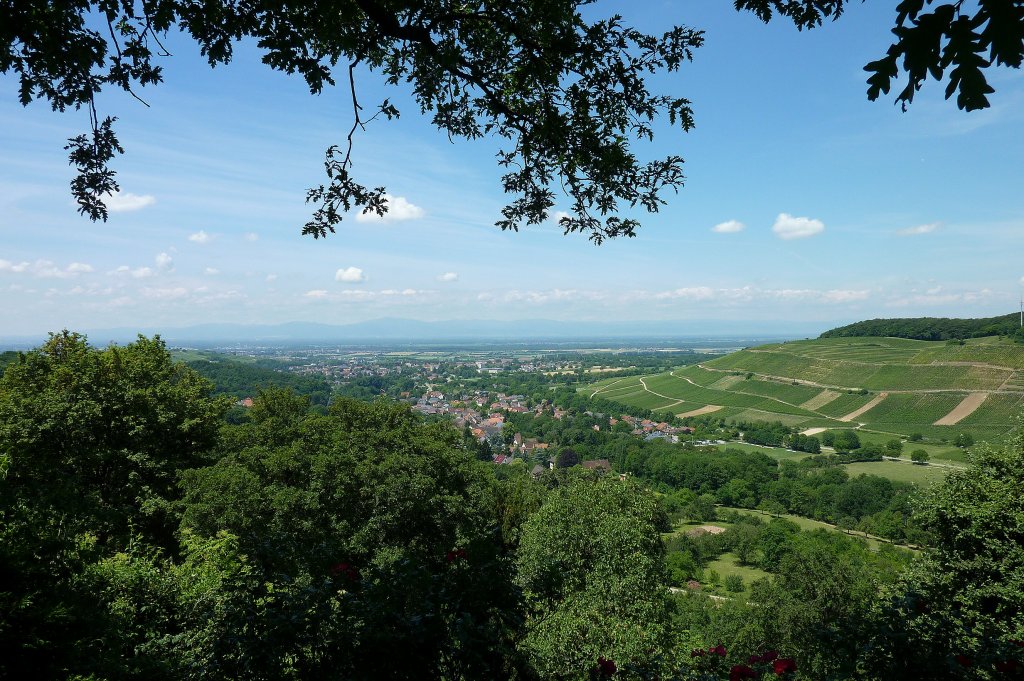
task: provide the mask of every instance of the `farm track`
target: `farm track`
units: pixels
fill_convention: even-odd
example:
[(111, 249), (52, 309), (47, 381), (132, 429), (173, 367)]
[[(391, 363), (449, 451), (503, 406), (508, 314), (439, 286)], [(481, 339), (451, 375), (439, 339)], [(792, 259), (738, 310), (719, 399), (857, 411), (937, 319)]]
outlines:
[(838, 420), (844, 422), (850, 422), (861, 415), (872, 409), (882, 402), (890, 393), (884, 392), (878, 395), (873, 399), (858, 409), (837, 419)]
[(947, 414), (941, 418), (935, 421), (933, 425), (942, 426), (955, 425), (978, 409), (985, 401), (990, 393), (984, 392), (973, 392), (967, 396)]

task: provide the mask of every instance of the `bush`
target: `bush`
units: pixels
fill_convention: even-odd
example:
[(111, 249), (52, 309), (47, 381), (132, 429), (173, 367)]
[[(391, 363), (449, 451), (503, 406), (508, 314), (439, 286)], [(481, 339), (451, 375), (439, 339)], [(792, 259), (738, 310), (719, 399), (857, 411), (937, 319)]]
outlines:
[(741, 576), (736, 574), (730, 574), (725, 579), (725, 587), (727, 591), (735, 593), (742, 592), (744, 588), (743, 580)]

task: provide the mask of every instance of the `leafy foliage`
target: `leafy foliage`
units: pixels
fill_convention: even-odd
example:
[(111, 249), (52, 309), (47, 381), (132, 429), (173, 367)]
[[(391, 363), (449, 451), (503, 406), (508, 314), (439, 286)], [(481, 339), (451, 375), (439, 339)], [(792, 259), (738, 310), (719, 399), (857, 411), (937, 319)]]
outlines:
[(323, 238), (353, 209), (383, 214), (389, 209), (384, 187), (369, 188), (353, 178), (351, 158), (354, 134), (380, 115), (391, 120), (401, 112), (387, 99), (367, 114), (358, 99), (355, 75), (358, 66), (378, 74), (390, 84), (409, 83), (420, 111), (450, 138), (497, 137), (508, 144), (498, 155), (504, 191), (513, 196), (496, 225), (506, 230), (545, 222), (557, 201), (553, 187), (563, 187), (572, 202), (570, 214), (559, 221), (565, 232), (583, 232), (598, 242), (610, 236), (632, 236), (639, 222), (616, 215), (624, 207), (658, 211), (664, 190), (676, 190), (683, 182), (682, 157), (672, 156), (644, 163), (632, 151), (631, 140), (651, 141), (654, 121), (661, 117), (685, 131), (694, 124), (687, 99), (650, 92), (644, 80), (651, 73), (677, 70), (703, 42), (702, 32), (678, 25), (655, 37), (625, 25), (619, 17), (586, 21), (579, 10), (593, 0), (497, 1), (456, 6), (444, 0), (390, 3), (379, 0), (336, 0), (332, 2), (232, 3), (225, 5), (178, 0), (45, 2), (29, 0), (9, 4), (0, 34), (0, 73), (17, 73), (22, 105), (41, 98), (58, 110), (88, 108), (92, 133), (73, 138), (67, 147), (78, 174), (71, 186), (81, 212), (96, 220), (108, 218), (103, 199), (118, 188), (110, 162), (122, 150), (109, 117), (99, 120), (95, 97), (107, 86), (130, 92), (163, 80), (161, 36), (178, 29), (193, 39), (212, 67), (232, 60), (234, 43), (252, 38), (263, 51), (263, 62), (273, 69), (301, 76), (314, 94), (347, 79), (355, 118), (345, 145), (328, 148), (324, 164), (328, 182), (308, 191), (307, 200), (317, 206), (303, 233)]
[[(888, 94), (895, 80), (905, 73), (906, 83), (896, 98), (905, 110), (929, 77), (940, 82), (948, 76), (945, 92), (946, 99), (957, 93), (957, 107), (970, 111), (989, 107), (988, 95), (994, 92), (984, 71), (993, 65), (1020, 68), (1024, 55), (1024, 3), (1020, 0), (983, 0), (965, 5), (962, 0), (940, 3), (933, 0), (902, 0), (896, 7), (896, 24), (892, 31), (896, 38), (883, 57), (866, 65), (864, 70), (871, 74), (868, 78), (868, 98), (873, 101), (883, 94)], [(826, 18), (839, 19), (850, 0), (735, 0), (736, 9), (749, 9), (767, 22), (774, 13), (790, 18), (800, 29), (820, 26)]]
[(516, 582), (522, 587), (531, 613), (522, 645), (540, 676), (547, 678), (577, 678), (589, 671), (600, 657), (615, 661), (618, 666), (654, 669), (656, 651), (665, 651), (669, 644), (668, 615), (660, 531), (666, 529), (666, 520), (655, 498), (632, 484), (607, 479), (596, 482), (579, 481), (555, 490), (542, 507), (525, 524), (518, 554)]

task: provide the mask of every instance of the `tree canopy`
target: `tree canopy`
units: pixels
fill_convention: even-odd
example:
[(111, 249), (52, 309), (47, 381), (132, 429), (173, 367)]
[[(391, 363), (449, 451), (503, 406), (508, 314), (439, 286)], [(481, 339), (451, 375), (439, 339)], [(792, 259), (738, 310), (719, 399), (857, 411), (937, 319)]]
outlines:
[[(353, 122), (344, 142), (325, 151), (326, 183), (308, 190), (307, 201), (316, 207), (302, 232), (319, 238), (333, 232), (349, 211), (387, 212), (386, 188), (362, 185), (353, 175), (352, 152), (355, 135), (375, 118), (397, 118), (401, 113), (388, 98), (371, 106), (360, 102), (355, 73), (362, 66), (392, 85), (407, 83), (422, 114), (451, 139), (497, 138), (504, 144), (496, 159), (505, 172), (501, 185), (510, 199), (496, 225), (511, 230), (548, 220), (562, 189), (572, 209), (558, 220), (565, 233), (581, 232), (597, 242), (609, 237), (634, 235), (639, 221), (619, 214), (634, 208), (657, 212), (666, 192), (679, 190), (685, 180), (679, 155), (645, 160), (637, 157), (633, 143), (653, 139), (655, 122), (662, 118), (683, 131), (693, 126), (693, 110), (685, 97), (649, 91), (646, 76), (679, 68), (704, 41), (701, 30), (674, 25), (658, 36), (629, 27), (619, 15), (593, 21), (580, 11), (595, 0), (494, 0), (456, 4), (445, 0), (332, 0), (328, 2), (198, 3), (187, 0), (9, 0), (0, 6), (0, 73), (17, 75), (22, 105), (41, 98), (58, 111), (86, 109), (90, 130), (67, 141), (69, 160), (78, 172), (70, 184), (80, 212), (96, 221), (108, 218), (104, 198), (120, 188), (111, 162), (123, 151), (111, 117), (97, 107), (97, 95), (106, 88), (120, 89), (140, 98), (141, 88), (160, 84), (169, 53), (160, 40), (178, 29), (195, 41), (211, 67), (231, 61), (238, 41), (255, 40), (268, 67), (302, 77), (314, 95), (338, 83), (350, 92)], [(928, 79), (947, 80), (946, 97), (957, 94), (957, 106), (967, 111), (987, 107), (991, 88), (984, 71), (994, 64), (1019, 68), (1024, 54), (1024, 0), (986, 0), (969, 12), (962, 1), (934, 4), (929, 0), (905, 0), (897, 6), (895, 41), (883, 57), (867, 65), (869, 99), (888, 93), (902, 73), (908, 81), (896, 98), (905, 108)], [(776, 14), (791, 19), (799, 29), (813, 28), (842, 15), (850, 0), (735, 0), (735, 6), (768, 21)]]

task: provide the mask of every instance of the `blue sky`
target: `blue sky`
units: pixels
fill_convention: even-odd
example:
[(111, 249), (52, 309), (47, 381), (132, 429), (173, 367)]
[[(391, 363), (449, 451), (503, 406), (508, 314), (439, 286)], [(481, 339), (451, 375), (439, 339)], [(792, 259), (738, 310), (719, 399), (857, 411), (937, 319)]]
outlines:
[(371, 72), (359, 75), (360, 99), (368, 103), (391, 97), (403, 112), (398, 122), (376, 122), (357, 139), (356, 171), (366, 185), (385, 184), (394, 198), (392, 218), (382, 222), (347, 219), (336, 234), (320, 242), (299, 234), (312, 209), (303, 202), (306, 188), (321, 183), (323, 150), (343, 139), (351, 122), (347, 94), (342, 88), (312, 98), (300, 79), (269, 71), (251, 46), (240, 46), (234, 64), (211, 71), (189, 42), (172, 35), (163, 85), (143, 92), (151, 109), (111, 92), (100, 101), (101, 112), (116, 114), (126, 154), (116, 162), (122, 189), (108, 223), (90, 223), (74, 211), (63, 142), (86, 127), (85, 112), (54, 114), (41, 102), (24, 109), (17, 103), (14, 78), (0, 76), (0, 332), (11, 336), (67, 328), (173, 327), (206, 322), (269, 323), (300, 320), (345, 323), (387, 316), (423, 319), (712, 320), (750, 319), (822, 324), (892, 316), (987, 316), (1016, 310), (1024, 271), (1024, 194), (1022, 184), (1024, 80), (1016, 70), (991, 73), (997, 89), (991, 110), (967, 114), (942, 99), (942, 87), (930, 83), (906, 114), (888, 100), (867, 102), (862, 67), (888, 47), (893, 13), (881, 3), (853, 4), (841, 21), (803, 34), (783, 23), (766, 25), (721, 3), (669, 2), (632, 3), (598, 2), (594, 15), (620, 14), (640, 28), (659, 33), (677, 22), (706, 30), (706, 43), (679, 73), (654, 77), (651, 89), (685, 96), (693, 102), (697, 127), (688, 134), (663, 127), (650, 154), (678, 153), (686, 159), (687, 184), (657, 215), (642, 215), (639, 236), (594, 246), (582, 236), (563, 236), (555, 225), (507, 234), (492, 226), (504, 204), (493, 140), (452, 145), (420, 116), (404, 90), (387, 88)]

